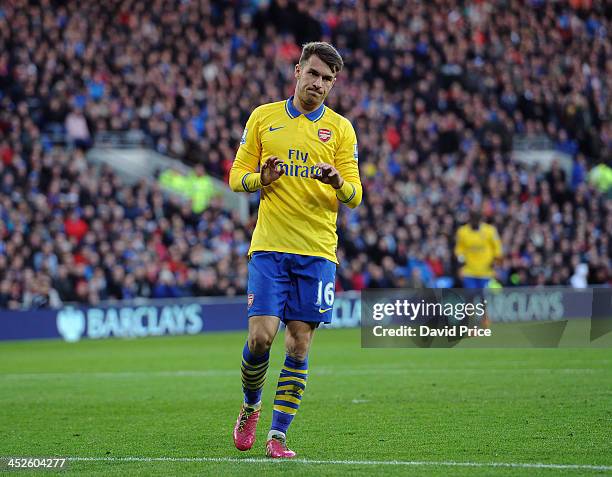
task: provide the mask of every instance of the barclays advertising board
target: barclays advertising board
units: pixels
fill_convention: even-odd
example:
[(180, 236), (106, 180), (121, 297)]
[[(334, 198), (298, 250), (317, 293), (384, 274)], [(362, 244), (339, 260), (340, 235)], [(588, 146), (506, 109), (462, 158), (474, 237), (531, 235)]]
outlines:
[[(85, 339), (129, 338), (170, 335), (189, 335), (220, 331), (247, 330), (247, 297), (219, 298), (208, 298), (172, 300), (153, 300), (134, 303), (117, 303), (96, 307), (84, 307), (68, 306), (58, 310), (0, 311), (0, 340), (17, 340), (59, 338), (69, 342), (74, 342)], [(509, 289), (487, 292), (486, 297), (489, 302), (490, 314), (493, 321), (536, 321), (544, 319), (564, 319), (600, 315), (606, 318), (605, 323), (612, 323), (612, 302), (610, 289), (594, 289), (580, 292), (569, 289)], [(360, 292), (338, 292), (335, 297), (332, 323), (323, 328), (343, 328), (360, 326), (362, 304)]]
[[(192, 335), (202, 333), (221, 331), (247, 330), (247, 297), (236, 298), (215, 298), (172, 300), (154, 300), (128, 304), (120, 303), (96, 307), (85, 307), (67, 306), (58, 310), (0, 311), (0, 340), (15, 340), (61, 338), (69, 342), (76, 342), (82, 339), (131, 338), (170, 335)], [(359, 327), (360, 318), (359, 293), (349, 292), (336, 295), (334, 316), (331, 327)]]

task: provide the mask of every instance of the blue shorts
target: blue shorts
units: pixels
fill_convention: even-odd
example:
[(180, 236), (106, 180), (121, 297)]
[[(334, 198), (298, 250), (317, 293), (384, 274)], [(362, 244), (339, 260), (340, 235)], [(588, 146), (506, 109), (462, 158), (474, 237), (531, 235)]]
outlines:
[(482, 289), (487, 288), (490, 280), (489, 278), (483, 278), (464, 276), (463, 279), (463, 287), (467, 289)]
[(335, 293), (335, 282), (336, 264), (326, 258), (277, 252), (254, 252), (248, 264), (248, 316), (270, 315), (279, 317), (283, 321), (295, 320), (320, 323), (330, 323), (332, 319), (332, 312)]

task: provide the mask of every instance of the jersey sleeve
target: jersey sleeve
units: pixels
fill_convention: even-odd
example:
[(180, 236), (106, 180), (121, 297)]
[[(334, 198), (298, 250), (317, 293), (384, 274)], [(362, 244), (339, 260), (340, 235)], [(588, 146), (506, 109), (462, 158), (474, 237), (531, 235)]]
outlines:
[(261, 151), (262, 150), (259, 126), (259, 116), (258, 109), (255, 109), (250, 116), (245, 127), (236, 156), (231, 168), (229, 176), (229, 184), (231, 189), (236, 192), (254, 192), (262, 188), (260, 175), (257, 171), (260, 163)]
[(352, 124), (346, 119), (343, 136), (336, 154), (335, 163), (336, 168), (344, 180), (343, 186), (335, 192), (338, 200), (351, 208), (357, 207), (360, 203), (362, 199), (362, 186), (359, 175), (358, 158), (358, 148), (356, 135)]

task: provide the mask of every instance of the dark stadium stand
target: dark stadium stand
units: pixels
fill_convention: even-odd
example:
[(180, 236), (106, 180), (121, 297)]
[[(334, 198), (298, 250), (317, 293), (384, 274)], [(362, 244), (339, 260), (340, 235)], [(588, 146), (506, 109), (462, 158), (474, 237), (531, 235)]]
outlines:
[[(250, 198), (252, 216), (245, 222), (214, 199), (202, 214), (194, 214), (190, 205), (163, 193), (157, 184), (144, 180), (128, 186), (108, 167), (98, 173), (85, 157), (100, 131), (142, 131), (153, 149), (190, 165), (202, 164), (211, 176), (226, 179), (249, 112), (260, 103), (282, 100), (292, 94), (293, 70), (302, 42), (321, 39), (335, 43), (347, 64), (326, 104), (351, 120), (358, 134), (364, 205), (339, 214), (338, 290), (406, 286), (451, 286), (457, 281), (457, 265), (452, 254), (455, 232), (475, 205), (500, 232), (505, 253), (496, 278), (503, 285), (612, 285), (612, 63), (611, 20), (604, 1), (517, 1), (425, 2), (333, 1), (301, 2), (236, 1), (232, 2), (115, 0), (100, 2), (15, 0), (0, 3), (0, 308), (47, 307), (70, 301), (90, 303), (111, 299), (245, 294), (247, 270), (246, 253), (256, 214), (256, 195)], [(514, 160), (513, 142), (543, 136), (559, 159), (542, 170)]]

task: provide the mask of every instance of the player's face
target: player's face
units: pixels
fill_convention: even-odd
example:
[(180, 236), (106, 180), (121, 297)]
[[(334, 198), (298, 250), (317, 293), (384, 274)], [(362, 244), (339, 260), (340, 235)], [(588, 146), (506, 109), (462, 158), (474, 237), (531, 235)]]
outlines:
[(471, 211), (470, 213), (469, 220), (470, 226), (474, 229), (478, 229), (481, 221), (481, 217), (479, 212), (475, 211)]
[(314, 110), (324, 101), (332, 88), (336, 80), (336, 76), (328, 65), (317, 56), (313, 55), (303, 65), (297, 64), (295, 68), (295, 76), (297, 80), (295, 93), (303, 106), (309, 110)]

